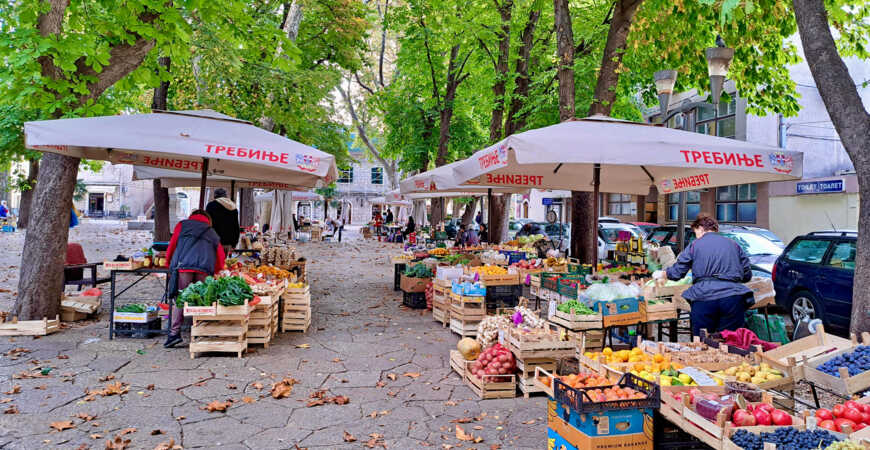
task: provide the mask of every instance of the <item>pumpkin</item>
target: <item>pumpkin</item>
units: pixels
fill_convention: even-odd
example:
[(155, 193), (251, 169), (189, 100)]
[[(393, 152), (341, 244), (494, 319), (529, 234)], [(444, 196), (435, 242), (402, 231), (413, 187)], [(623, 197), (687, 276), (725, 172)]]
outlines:
[(457, 345), (458, 350), (466, 360), (471, 361), (475, 360), (480, 354), (482, 349), (480, 343), (474, 339), (466, 337), (460, 340)]

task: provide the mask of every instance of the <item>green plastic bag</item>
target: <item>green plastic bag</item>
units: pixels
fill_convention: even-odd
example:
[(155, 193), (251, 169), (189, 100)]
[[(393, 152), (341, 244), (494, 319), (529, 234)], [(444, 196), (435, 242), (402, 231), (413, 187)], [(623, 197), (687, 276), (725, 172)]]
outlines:
[(770, 342), (777, 342), (781, 344), (786, 344), (790, 342), (785, 327), (785, 322), (783, 317), (776, 315), (769, 315), (767, 322), (763, 314), (747, 311), (745, 319), (745, 327), (751, 330), (761, 339)]

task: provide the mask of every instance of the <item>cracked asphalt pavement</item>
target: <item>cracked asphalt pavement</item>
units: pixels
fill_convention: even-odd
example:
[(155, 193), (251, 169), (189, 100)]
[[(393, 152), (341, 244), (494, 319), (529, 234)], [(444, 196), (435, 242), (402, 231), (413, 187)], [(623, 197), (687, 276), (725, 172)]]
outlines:
[[(546, 447), (546, 399), (540, 395), (527, 399), (479, 400), (449, 367), (449, 350), (455, 347), (458, 337), (432, 320), (431, 312), (401, 308), (401, 293), (392, 291), (393, 270), (387, 256), (398, 251), (397, 245), (360, 240), (351, 230), (345, 243), (300, 244), (299, 251), (309, 259), (313, 320), (308, 333), (280, 333), (267, 350), (258, 345), (242, 359), (216, 354), (191, 359), (187, 348), (163, 349), (161, 339), (108, 338), (108, 294), (104, 294), (102, 321), (81, 323), (45, 338), (0, 338), (0, 435), (0, 447), (12, 449), (63, 448), (107, 448), (106, 440), (130, 440), (126, 448), (152, 449), (171, 441), (182, 448), (296, 449), (422, 448), (537, 449)], [(117, 246), (95, 249), (85, 226), (78, 234), (89, 258), (102, 261), (124, 251)], [(289, 397), (276, 399), (269, 394), (273, 384), (285, 378), (297, 380)], [(114, 234), (131, 250), (147, 241), (147, 234), (122, 231)], [(321, 390), (326, 399), (342, 395), (350, 401), (308, 407), (312, 395)], [(162, 280), (148, 280), (136, 293), (146, 297), (160, 292)], [(478, 443), (457, 440), (455, 428), (458, 421), (465, 432), (483, 440)], [(0, 249), (20, 254), (20, 238), (0, 242)], [(232, 401), (224, 412), (208, 412), (206, 405)], [(15, 280), (7, 275), (0, 285), (14, 290)], [(8, 310), (12, 297), (0, 298), (0, 306)]]

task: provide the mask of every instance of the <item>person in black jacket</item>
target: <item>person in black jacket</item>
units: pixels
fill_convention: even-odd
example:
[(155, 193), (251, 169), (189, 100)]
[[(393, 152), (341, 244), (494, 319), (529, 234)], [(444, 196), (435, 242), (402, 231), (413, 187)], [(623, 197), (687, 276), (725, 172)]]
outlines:
[(206, 205), (206, 210), (211, 218), (212, 226), (220, 238), (221, 243), (224, 248), (224, 252), (227, 257), (231, 255), (239, 241), (240, 235), (239, 215), (235, 204), (227, 197), (226, 190), (222, 188), (217, 188), (214, 194), (215, 199)]

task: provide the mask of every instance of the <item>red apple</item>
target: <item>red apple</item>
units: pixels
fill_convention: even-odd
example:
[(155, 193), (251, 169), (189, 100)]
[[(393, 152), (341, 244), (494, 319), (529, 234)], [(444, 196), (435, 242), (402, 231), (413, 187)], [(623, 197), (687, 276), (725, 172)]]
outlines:
[(737, 409), (732, 416), (732, 420), (735, 426), (755, 426), (757, 422), (753, 414), (743, 409)]
[(773, 423), (778, 426), (786, 426), (792, 424), (792, 420), (791, 416), (787, 413), (781, 410), (777, 409), (773, 409), (770, 414), (771, 414), (771, 418)]
[(833, 420), (833, 416), (831, 411), (823, 408), (821, 409), (816, 410), (815, 415), (818, 419), (822, 421), (827, 420)]
[(832, 431), (837, 431), (836, 426), (833, 420), (824, 420), (818, 423), (819, 427), (822, 428)]

